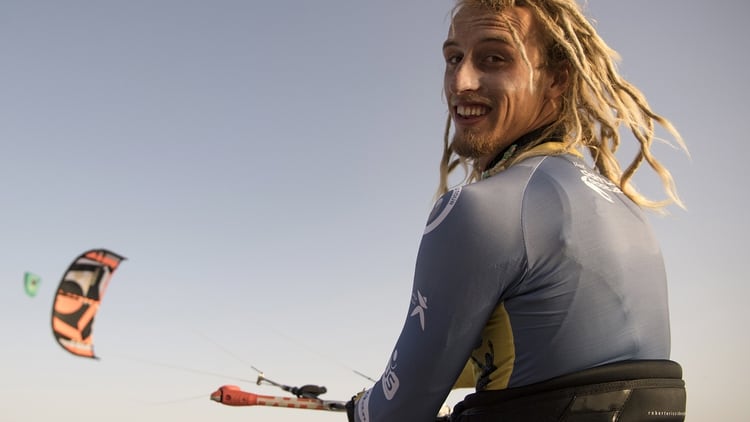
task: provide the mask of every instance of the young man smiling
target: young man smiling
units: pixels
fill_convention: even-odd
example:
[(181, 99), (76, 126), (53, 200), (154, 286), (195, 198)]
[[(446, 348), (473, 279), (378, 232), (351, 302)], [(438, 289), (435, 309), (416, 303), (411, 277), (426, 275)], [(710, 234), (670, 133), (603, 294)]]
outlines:
[[(451, 420), (466, 422), (501, 421), (683, 421), (686, 397), (680, 365), (670, 360), (670, 334), (666, 276), (661, 253), (643, 211), (679, 202), (670, 174), (651, 154), (654, 124), (663, 125), (681, 146), (683, 141), (668, 121), (652, 111), (640, 91), (619, 76), (612, 62), (616, 57), (583, 15), (574, 0), (458, 0), (443, 49), (445, 64), (444, 92), (450, 109), (437, 200), (427, 223), (417, 258), (410, 308), (381, 380), (348, 403), (350, 421), (431, 421), (453, 387), (473, 387), (476, 391), (456, 406)], [(629, 182), (644, 161), (661, 178), (668, 199), (657, 203), (642, 196)], [(623, 171), (615, 156), (622, 127), (628, 129), (639, 145), (637, 154)], [(468, 170), (464, 185), (449, 189), (447, 177), (463, 163)]]
[[(554, 121), (560, 110), (559, 102), (567, 81), (567, 69), (564, 65), (557, 68), (547, 66), (544, 54), (544, 43), (533, 15), (527, 8), (515, 7), (504, 12), (502, 20), (497, 16), (487, 15), (482, 9), (464, 8), (455, 17), (443, 49), (446, 65), (444, 86), (451, 116), (455, 125), (453, 144), (454, 151), (461, 156), (476, 159), (479, 166), (484, 166), (502, 150), (520, 137)], [(516, 42), (524, 49), (519, 49)]]

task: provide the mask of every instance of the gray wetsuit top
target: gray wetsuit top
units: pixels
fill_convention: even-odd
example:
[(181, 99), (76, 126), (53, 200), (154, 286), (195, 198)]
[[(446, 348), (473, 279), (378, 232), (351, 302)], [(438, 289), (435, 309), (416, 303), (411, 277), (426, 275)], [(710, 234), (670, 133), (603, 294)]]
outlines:
[(436, 203), (428, 219), (418, 253), (413, 288), (404, 326), (380, 379), (356, 401), (356, 421), (432, 421), (452, 388), (470, 386), (479, 391), (518, 387), (608, 363), (632, 359), (669, 359), (670, 340), (666, 277), (661, 253), (644, 213), (614, 185), (594, 171), (577, 155), (531, 157), (492, 177), (448, 192)]

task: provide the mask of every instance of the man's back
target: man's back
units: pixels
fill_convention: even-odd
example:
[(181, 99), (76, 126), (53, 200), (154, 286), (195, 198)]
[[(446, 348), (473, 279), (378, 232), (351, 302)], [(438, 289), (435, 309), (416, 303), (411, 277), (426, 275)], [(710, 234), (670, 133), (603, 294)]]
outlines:
[[(498, 299), (508, 316), (511, 332), (485, 333), (483, 353), (487, 351), (486, 344), (494, 338), (493, 345), (511, 341), (514, 346), (510, 376), (507, 381), (491, 377), (488, 389), (520, 386), (538, 382), (556, 376), (616, 361), (632, 359), (668, 359), (670, 350), (666, 275), (659, 247), (641, 210), (614, 186), (571, 156), (529, 159), (494, 177), (466, 188), (462, 196), (477, 196), (477, 201), (483, 202), (482, 211), (490, 214), (485, 221), (487, 231), (504, 234), (492, 237), (498, 266), (503, 266), (509, 255), (526, 264), (512, 272), (499, 272), (501, 290)], [(507, 200), (506, 195), (521, 195), (521, 201)]]
[[(528, 158), (494, 177), (450, 191), (436, 205), (428, 220), (419, 250), (410, 305), (405, 324), (381, 380), (359, 401), (359, 420), (425, 420), (421, 409), (438, 409), (464, 368), (473, 371), (473, 386), (479, 390), (500, 390), (535, 383), (580, 370), (622, 360), (669, 358), (669, 328), (665, 274), (660, 251), (640, 210), (616, 188), (588, 170), (580, 159), (571, 155)], [(420, 397), (418, 404), (409, 398)]]

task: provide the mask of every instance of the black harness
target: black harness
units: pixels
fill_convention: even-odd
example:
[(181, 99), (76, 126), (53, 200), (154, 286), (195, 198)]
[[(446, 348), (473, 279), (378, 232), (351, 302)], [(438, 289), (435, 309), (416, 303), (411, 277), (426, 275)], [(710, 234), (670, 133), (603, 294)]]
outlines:
[(596, 367), (531, 385), (503, 390), (483, 391), (468, 395), (463, 401), (457, 404), (451, 417), (452, 422), (503, 422), (512, 421), (557, 422), (684, 422), (686, 406), (686, 393), (680, 364), (669, 360), (638, 360), (620, 362)]

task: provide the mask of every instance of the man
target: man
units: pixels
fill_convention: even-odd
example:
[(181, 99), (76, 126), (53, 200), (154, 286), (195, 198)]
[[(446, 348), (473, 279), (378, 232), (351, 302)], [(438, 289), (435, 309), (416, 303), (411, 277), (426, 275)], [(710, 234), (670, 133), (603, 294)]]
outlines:
[[(669, 122), (651, 111), (642, 94), (619, 76), (612, 61), (617, 55), (602, 41), (573, 0), (458, 0), (443, 49), (446, 64), (444, 89), (450, 112), (438, 192), (442, 194), (428, 219), (417, 259), (411, 303), (402, 332), (378, 383), (349, 402), (350, 421), (432, 421), (452, 387), (472, 387), (477, 389), (455, 408), (451, 420), (466, 422), (491, 421), (683, 421), (685, 413), (685, 394), (680, 365), (670, 360), (670, 335), (666, 278), (661, 253), (641, 208), (660, 210), (670, 202), (681, 205), (669, 174), (650, 153), (654, 123), (664, 126), (682, 146), (682, 141)], [(661, 177), (669, 200), (656, 203), (641, 196), (629, 182), (644, 161)], [(621, 125), (629, 130), (640, 145), (636, 158), (622, 171), (615, 157)], [(469, 169), (465, 185), (448, 190), (448, 175), (462, 163)], [(593, 166), (588, 165), (583, 153), (588, 151)], [(453, 122), (453, 141), (447, 142)]]

